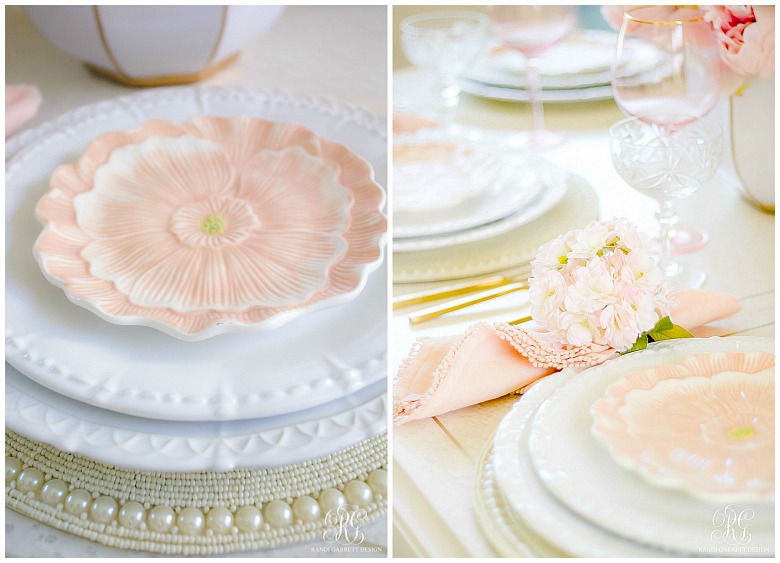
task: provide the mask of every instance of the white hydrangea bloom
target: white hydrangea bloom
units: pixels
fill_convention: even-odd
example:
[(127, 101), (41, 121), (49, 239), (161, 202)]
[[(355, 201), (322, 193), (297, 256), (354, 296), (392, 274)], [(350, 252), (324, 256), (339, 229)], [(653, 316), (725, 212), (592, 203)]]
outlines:
[(624, 218), (610, 221), (595, 222), (584, 229), (572, 231), (556, 238), (542, 246), (532, 264), (533, 272), (530, 282), (531, 317), (551, 333), (556, 343), (562, 347), (583, 346), (591, 344), (608, 345), (622, 352), (631, 347), (642, 333), (653, 328), (660, 319), (668, 315), (671, 304), (661, 270), (649, 254), (650, 239)]

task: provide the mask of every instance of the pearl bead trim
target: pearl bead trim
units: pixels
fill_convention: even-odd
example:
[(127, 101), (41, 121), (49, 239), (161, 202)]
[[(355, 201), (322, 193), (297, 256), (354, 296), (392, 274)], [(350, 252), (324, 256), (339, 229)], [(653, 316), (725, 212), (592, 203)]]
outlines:
[(6, 430), (6, 506), (45, 524), (109, 546), (174, 555), (213, 555), (239, 551), (267, 549), (315, 540), (327, 529), (325, 516), (329, 510), (348, 504), (366, 509), (367, 522), (387, 512), (387, 433), (331, 455), (298, 464), (272, 468), (237, 470), (228, 472), (172, 473), (131, 471), (107, 466)]
[(475, 507), (476, 517), (481, 529), (501, 557), (537, 557), (548, 556), (548, 553), (534, 551), (531, 546), (536, 538), (530, 538), (521, 519), (513, 513), (502, 494), (495, 476), (494, 461), (494, 455), (491, 442), (482, 453), (478, 467), (478, 476), (476, 484)]

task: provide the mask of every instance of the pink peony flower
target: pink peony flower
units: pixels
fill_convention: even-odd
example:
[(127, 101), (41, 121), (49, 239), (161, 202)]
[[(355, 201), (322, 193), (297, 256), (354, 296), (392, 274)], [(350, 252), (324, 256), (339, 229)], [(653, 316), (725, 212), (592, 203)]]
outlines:
[(746, 78), (755, 75), (765, 78), (774, 74), (774, 6), (708, 6), (702, 8), (705, 12), (705, 19), (711, 23), (722, 47), (721, 57), (725, 67), (723, 71), (724, 88), (731, 93), (744, 84)]
[(603, 18), (609, 26), (616, 30), (621, 28), (623, 21), (623, 16), (625, 11), (636, 6), (626, 5), (601, 5), (600, 11)]
[[(758, 6), (742, 5), (740, 6), (701, 6), (705, 18), (712, 26), (722, 47), (721, 56), (723, 67), (721, 71), (721, 80), (724, 91), (730, 95), (744, 85), (747, 78), (753, 76), (768, 77), (774, 74), (774, 6), (768, 5)], [(601, 7), (602, 18), (613, 28), (617, 30), (621, 28), (624, 12), (637, 6), (627, 5), (610, 5)], [(635, 33), (637, 28), (628, 30)]]
[(651, 240), (625, 219), (593, 223), (586, 228), (570, 232), (543, 245), (532, 263), (532, 277), (530, 281), (531, 316), (550, 333), (556, 345), (565, 348), (594, 344), (611, 347), (621, 352), (630, 348), (642, 333), (652, 329), (660, 319), (668, 315), (671, 305), (661, 271), (647, 251)]

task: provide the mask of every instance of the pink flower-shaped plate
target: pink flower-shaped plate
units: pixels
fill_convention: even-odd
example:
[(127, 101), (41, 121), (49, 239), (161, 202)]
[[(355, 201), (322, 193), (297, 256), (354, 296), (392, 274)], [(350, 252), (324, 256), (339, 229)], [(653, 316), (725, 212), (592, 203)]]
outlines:
[(657, 486), (680, 489), (707, 502), (767, 501), (774, 497), (774, 355), (761, 352), (741, 353), (731, 352), (694, 355), (683, 363), (662, 365), (631, 373), (607, 388), (605, 396), (593, 405), (593, 433), (606, 443), (614, 459), (623, 466), (635, 471)]
[(146, 325), (185, 340), (200, 340), (223, 332), (273, 329), (301, 315), (345, 302), (360, 292), (369, 273), (381, 262), (386, 220), (381, 210), (385, 198), (367, 162), (340, 144), (323, 139), (301, 126), (252, 118), (215, 118), (199, 116), (185, 123), (151, 120), (135, 131), (109, 133), (96, 138), (77, 162), (56, 168), (49, 189), (35, 209), (44, 226), (33, 251), (48, 280), (64, 289), (69, 299), (113, 323)]

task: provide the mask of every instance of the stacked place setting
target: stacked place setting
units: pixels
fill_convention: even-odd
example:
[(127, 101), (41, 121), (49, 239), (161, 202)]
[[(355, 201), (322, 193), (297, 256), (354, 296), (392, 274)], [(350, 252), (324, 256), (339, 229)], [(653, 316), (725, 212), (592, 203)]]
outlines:
[(489, 143), (470, 141), (439, 128), (424, 128), (412, 133), (396, 134), (394, 141), (394, 228), (393, 233), (394, 283), (407, 283), (440, 281), (481, 275), (514, 268), (525, 269), (540, 244), (562, 230), (583, 226), (596, 217), (598, 210), (597, 197), (592, 187), (582, 179), (547, 162), (535, 166), (532, 155), (525, 156), (513, 149)]
[(592, 187), (583, 179), (548, 163), (542, 167), (529, 166), (529, 161), (504, 148), (456, 139), (436, 129), (424, 129), (414, 133), (395, 136), (394, 152), (394, 179), (393, 282), (400, 283), (443, 281), (526, 267), (539, 245), (559, 231), (586, 225), (598, 215), (598, 199)]
[(409, 60), (438, 80), (438, 121), (419, 120), (409, 115), (396, 122), (393, 152), (393, 241), (394, 261), (393, 282), (398, 283), (437, 282), (507, 271), (523, 274), (538, 246), (559, 232), (586, 225), (598, 215), (598, 201), (594, 190), (586, 181), (547, 160), (544, 150), (560, 142), (558, 134), (545, 131), (536, 86), (532, 105), (533, 127), (527, 132), (508, 134), (495, 130), (471, 128), (453, 121), (460, 88), (457, 79), (471, 76), (481, 68), (480, 58), (488, 49), (490, 34), (516, 56), (537, 63), (538, 56), (552, 48), (576, 28), (576, 17), (570, 7), (551, 7), (542, 11), (543, 21), (532, 20), (551, 29), (549, 34), (521, 33), (530, 16), (522, 7), (490, 7), (487, 15), (476, 12), (434, 12), (412, 16), (401, 22), (402, 45)]
[[(545, 103), (568, 103), (612, 99), (610, 68), (614, 52), (615, 34), (607, 31), (591, 30), (578, 30), (541, 56), (541, 70), (542, 98)], [(488, 54), (475, 63), (461, 79), (463, 91), (473, 95), (494, 99), (512, 101), (529, 101), (529, 92), (525, 58), (513, 50), (495, 46)], [(647, 59), (646, 64), (652, 64), (652, 59)]]
[(383, 119), (334, 100), (280, 91), (233, 88), (171, 88), (144, 92), (80, 108), (25, 134), (6, 169), (7, 264), (6, 505), (40, 522), (110, 546), (157, 553), (203, 555), (279, 547), (323, 538), (329, 527), (328, 514), (357, 512), (362, 524), (386, 512), (386, 289), (384, 270), (386, 142)]
[(500, 424), (482, 468), (478, 490), (478, 508), (485, 531), (502, 554), (593, 556), (771, 556), (774, 552), (774, 339), (754, 337), (732, 337), (661, 342), (588, 370), (570, 368), (542, 380), (526, 392)]

